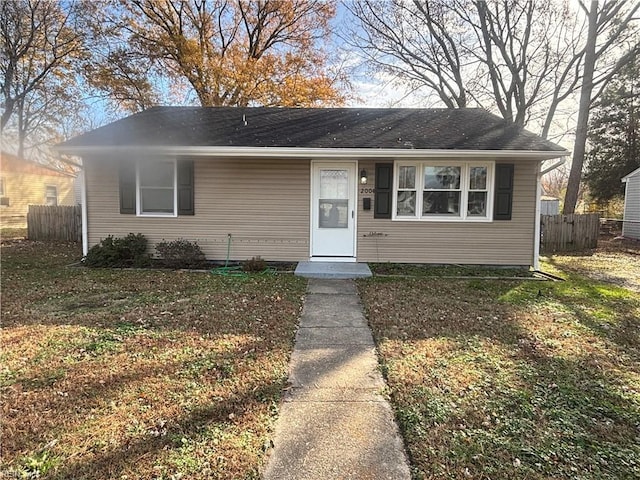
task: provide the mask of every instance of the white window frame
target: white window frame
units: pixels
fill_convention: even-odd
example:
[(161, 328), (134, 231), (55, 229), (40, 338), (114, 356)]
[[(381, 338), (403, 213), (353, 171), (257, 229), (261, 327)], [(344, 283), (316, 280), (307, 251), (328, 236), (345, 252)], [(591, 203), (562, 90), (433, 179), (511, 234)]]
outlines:
[(158, 161), (173, 163), (173, 212), (143, 212), (142, 207), (142, 200), (140, 180), (140, 174), (141, 164), (144, 162), (153, 162), (153, 160), (147, 159), (141, 159), (136, 162), (136, 215), (142, 217), (177, 217), (178, 213), (177, 198), (178, 198), (177, 185), (177, 162), (175, 158), (158, 159)]
[[(44, 197), (45, 205), (56, 206), (57, 206), (59, 202), (58, 201), (59, 197), (58, 192), (58, 187), (57, 185), (49, 184), (45, 184), (45, 193)], [(49, 195), (48, 194), (48, 190), (51, 188), (55, 189), (55, 203), (53, 205), (49, 204), (48, 200), (53, 197)]]
[[(494, 182), (495, 168), (495, 161), (462, 161), (458, 159), (445, 159), (433, 161), (394, 161), (393, 203), (392, 220), (399, 221), (452, 222), (461, 222), (484, 223), (493, 222), (493, 204), (495, 188)], [(425, 166), (461, 166), (460, 193), (460, 215), (456, 216), (440, 215), (423, 215), (424, 171)], [(416, 216), (397, 215), (397, 203), (399, 180), (399, 171), (401, 166), (416, 166)], [(470, 168), (480, 166), (487, 166), (487, 216), (473, 216), (468, 214), (468, 201), (470, 189)]]

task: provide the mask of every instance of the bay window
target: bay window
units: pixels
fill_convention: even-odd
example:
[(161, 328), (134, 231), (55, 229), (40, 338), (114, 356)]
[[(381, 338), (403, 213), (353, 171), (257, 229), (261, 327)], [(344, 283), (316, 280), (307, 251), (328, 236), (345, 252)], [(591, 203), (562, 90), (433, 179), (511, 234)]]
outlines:
[(448, 220), (471, 221), (487, 221), (491, 219), (492, 195), (491, 189), (494, 164), (490, 162), (468, 162), (439, 161), (435, 162), (399, 162), (396, 169), (394, 218), (405, 220)]

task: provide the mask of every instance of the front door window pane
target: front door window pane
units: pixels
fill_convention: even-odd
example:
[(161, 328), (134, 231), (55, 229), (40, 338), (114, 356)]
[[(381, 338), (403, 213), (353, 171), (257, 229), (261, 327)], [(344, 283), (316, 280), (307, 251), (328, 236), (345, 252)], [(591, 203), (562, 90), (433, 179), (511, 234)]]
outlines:
[(319, 228), (348, 228), (348, 200), (334, 199), (319, 199)]
[(320, 199), (318, 200), (319, 224), (319, 228), (348, 228), (349, 208), (348, 200), (349, 196), (349, 179), (348, 170), (342, 169), (322, 169), (320, 172)]
[(349, 188), (348, 181), (348, 170), (327, 170), (323, 169), (320, 173), (320, 198), (348, 199)]

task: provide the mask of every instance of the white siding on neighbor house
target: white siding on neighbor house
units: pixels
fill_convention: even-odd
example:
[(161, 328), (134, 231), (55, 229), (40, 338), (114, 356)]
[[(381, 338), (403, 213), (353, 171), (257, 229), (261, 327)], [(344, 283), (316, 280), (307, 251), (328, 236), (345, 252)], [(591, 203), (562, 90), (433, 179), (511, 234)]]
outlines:
[[(231, 260), (241, 260), (257, 256), (274, 261), (299, 261), (309, 259), (310, 213), (310, 161), (299, 159), (235, 159), (195, 158), (195, 215), (163, 218), (141, 217), (119, 213), (118, 163), (116, 159), (86, 160), (88, 223), (88, 244), (93, 246), (108, 235), (122, 236), (130, 233), (142, 233), (153, 243), (181, 238), (199, 242), (208, 259), (225, 260), (228, 234), (232, 235)], [(384, 262), (457, 264), (531, 265), (533, 261), (537, 161), (515, 161), (513, 213), (512, 220), (480, 223), (464, 222), (409, 221), (374, 219), (374, 194), (365, 192), (375, 186), (375, 161), (359, 161), (358, 170), (367, 169), (369, 179), (367, 186), (358, 185), (357, 261)], [(364, 211), (362, 200), (365, 196), (371, 198), (371, 210)]]
[(625, 196), (624, 218), (622, 235), (629, 238), (640, 239), (640, 171), (636, 174), (628, 177), (626, 181)]
[(258, 256), (270, 261), (287, 261), (308, 259), (309, 249), (310, 162), (306, 160), (207, 159), (197, 158), (194, 163), (195, 215), (160, 218), (121, 214), (119, 205), (118, 162), (114, 159), (85, 161), (87, 181), (88, 227), (89, 247), (109, 235), (121, 236), (131, 233), (143, 233), (152, 245), (163, 240), (185, 239), (198, 242), (207, 257), (214, 260), (225, 260), (227, 253), (228, 234), (231, 234), (230, 259), (242, 260)]
[[(496, 221), (480, 223), (441, 221), (406, 221), (374, 218), (375, 195), (359, 193), (358, 222), (358, 261), (373, 262), (455, 264), (531, 265), (533, 261), (537, 170), (538, 162), (515, 162), (512, 220)], [(375, 161), (361, 162), (359, 166), (369, 172), (368, 188), (375, 186)], [(363, 211), (363, 197), (371, 197), (372, 207), (370, 211)]]
[(546, 199), (543, 197), (540, 203), (540, 215), (559, 215), (559, 199)]

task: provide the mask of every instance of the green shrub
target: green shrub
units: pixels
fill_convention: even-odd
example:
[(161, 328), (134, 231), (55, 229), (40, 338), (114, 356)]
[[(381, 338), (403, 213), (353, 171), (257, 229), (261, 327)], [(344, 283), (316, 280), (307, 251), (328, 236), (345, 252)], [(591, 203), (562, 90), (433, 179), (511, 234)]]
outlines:
[(171, 241), (163, 241), (157, 244), (155, 248), (163, 263), (166, 267), (175, 269), (180, 268), (197, 268), (203, 266), (206, 260), (205, 256), (200, 247), (197, 243), (182, 239)]
[(246, 272), (261, 272), (267, 269), (267, 262), (258, 256), (248, 260), (242, 262), (242, 269)]
[(124, 237), (120, 238), (111, 236), (106, 237), (99, 244), (92, 246), (84, 260), (85, 265), (92, 267), (109, 267), (113, 268), (132, 267), (144, 267), (150, 265), (150, 256), (146, 254), (147, 246), (147, 239), (141, 234), (135, 234), (131, 233)]

